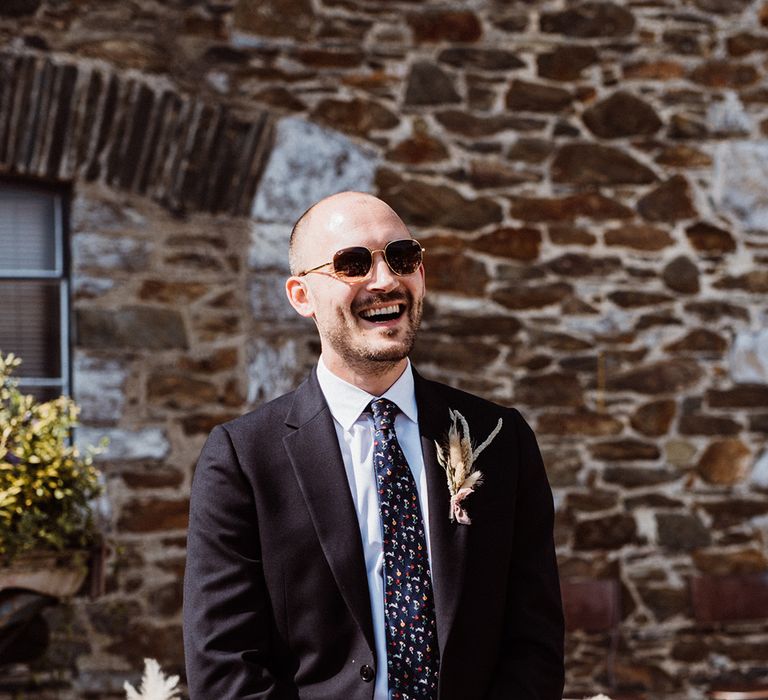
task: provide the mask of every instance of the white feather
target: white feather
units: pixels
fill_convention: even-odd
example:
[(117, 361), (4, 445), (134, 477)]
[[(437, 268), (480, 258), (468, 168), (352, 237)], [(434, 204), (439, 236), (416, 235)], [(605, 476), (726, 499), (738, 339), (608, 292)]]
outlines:
[(166, 677), (155, 659), (145, 659), (144, 673), (139, 692), (126, 681), (123, 686), (126, 693), (126, 700), (180, 700), (179, 691), (177, 687), (179, 680), (178, 676)]

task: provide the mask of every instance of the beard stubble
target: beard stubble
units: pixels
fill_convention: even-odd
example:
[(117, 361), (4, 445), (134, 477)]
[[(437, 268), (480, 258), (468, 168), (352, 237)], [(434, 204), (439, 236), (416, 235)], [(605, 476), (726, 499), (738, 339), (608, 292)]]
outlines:
[[(415, 343), (416, 334), (421, 322), (423, 307), (422, 299), (416, 300), (408, 289), (396, 292), (369, 297), (358, 301), (351, 310), (354, 320), (350, 321), (343, 309), (338, 311), (338, 324), (327, 333), (329, 343), (348, 366), (361, 373), (376, 375), (385, 373), (409, 355)], [(349, 327), (358, 318), (358, 310), (375, 303), (404, 303), (407, 326), (401, 342), (384, 347), (377, 348), (365, 338), (361, 338), (356, 328)], [(386, 328), (382, 334), (393, 338), (398, 332), (402, 332), (400, 328)]]

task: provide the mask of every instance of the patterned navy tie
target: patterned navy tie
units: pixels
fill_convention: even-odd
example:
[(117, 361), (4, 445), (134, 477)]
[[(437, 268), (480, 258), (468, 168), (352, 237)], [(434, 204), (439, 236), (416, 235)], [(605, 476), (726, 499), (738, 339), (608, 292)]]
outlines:
[(389, 692), (391, 700), (437, 699), (439, 657), (431, 577), (425, 532), (415, 481), (395, 434), (394, 423), (399, 408), (388, 399), (377, 399), (370, 404), (374, 422), (374, 462), (382, 526), (384, 565), (384, 598)]

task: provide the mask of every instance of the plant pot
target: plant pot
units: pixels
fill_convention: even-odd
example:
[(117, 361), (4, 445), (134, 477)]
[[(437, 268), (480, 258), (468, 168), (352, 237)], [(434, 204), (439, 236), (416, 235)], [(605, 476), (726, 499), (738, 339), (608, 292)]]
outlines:
[(0, 591), (7, 589), (23, 589), (60, 599), (73, 596), (82, 586), (89, 572), (89, 563), (90, 552), (86, 550), (66, 550), (61, 552), (35, 551), (22, 554), (14, 558), (9, 564), (0, 566)]

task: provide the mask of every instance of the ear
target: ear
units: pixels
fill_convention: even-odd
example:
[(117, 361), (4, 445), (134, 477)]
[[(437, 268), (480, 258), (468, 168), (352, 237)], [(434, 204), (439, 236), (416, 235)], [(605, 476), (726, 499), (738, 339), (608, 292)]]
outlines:
[(303, 280), (296, 276), (291, 276), (286, 281), (285, 288), (289, 303), (302, 317), (314, 317), (314, 310), (312, 302), (306, 286)]

